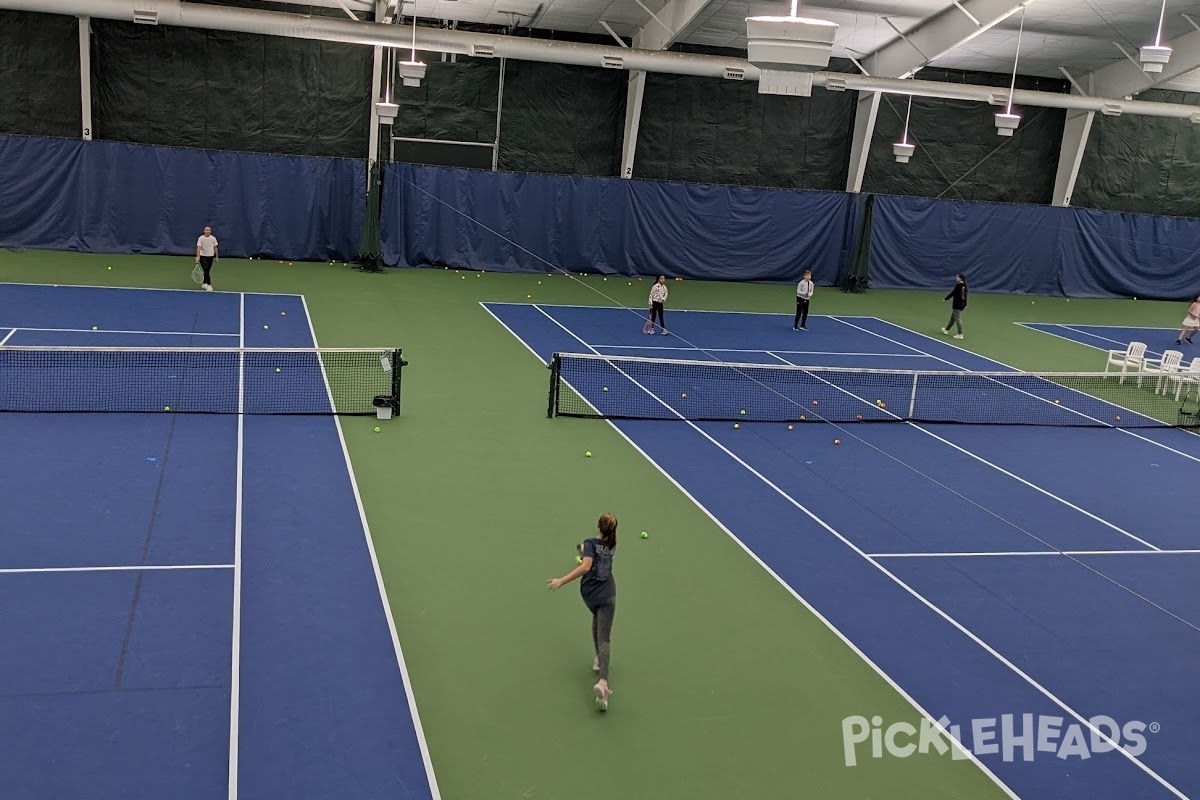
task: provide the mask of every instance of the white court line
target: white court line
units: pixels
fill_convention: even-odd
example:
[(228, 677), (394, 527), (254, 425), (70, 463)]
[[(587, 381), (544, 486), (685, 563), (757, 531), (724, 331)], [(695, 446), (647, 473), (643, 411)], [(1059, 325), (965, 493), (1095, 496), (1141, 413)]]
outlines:
[(8, 340), (16, 333), (17, 329), (11, 329), (0, 341), (0, 347), (3, 347)]
[(1072, 557), (1110, 555), (1122, 556), (1129, 555), (1167, 555), (1200, 554), (1200, 549), (1181, 549), (1179, 550), (1082, 550), (1046, 551), (1007, 551), (985, 552), (942, 552), (920, 553), (881, 553), (867, 554), (868, 558), (876, 559), (887, 558), (950, 558), (973, 557), (1015, 557), (1038, 556), (1068, 556)]
[[(1063, 336), (1057, 333), (1017, 322), (1016, 324), (1039, 333), (1048, 335), (1107, 353), (1111, 348), (1100, 347), (1091, 343)], [(1107, 343), (1118, 345), (1118, 349), (1128, 347), (1129, 342), (1124, 342), (1099, 335), (1081, 329), (1082, 325), (1078, 327), (1062, 324), (1054, 324), (1055, 327), (1059, 327), (1082, 335), (1091, 337)], [(1161, 356), (1164, 350), (1160, 348), (1148, 348), (1147, 352)]]
[[(893, 690), (936, 729), (943, 733), (946, 740), (964, 756), (970, 760), (1009, 797), (1018, 800), (1018, 796), (970, 751), (961, 747), (926, 709), (828, 619), (767, 564), (727, 526), (611, 420), (605, 418), (604, 422), (638, 453), (713, 523), (784, 590), (818, 620), (881, 678)], [(524, 340), (482, 302), (480, 306), (542, 364), (546, 366), (546, 361)], [(553, 322), (578, 340), (583, 341), (547, 314)], [(584, 394), (571, 387), (587, 403)], [(530, 305), (512, 303), (511, 305)]]
[[(1122, 434), (1127, 435), (1152, 445), (1169, 451), (1181, 456), (1186, 459), (1200, 463), (1200, 458), (1141, 435), (1127, 428), (1118, 428), (1084, 413), (1062, 406), (1054, 405), (1059, 409), (1091, 420), (1098, 423), (1103, 427), (1115, 430)], [(1093, 399), (1098, 400), (1114, 408), (1119, 408), (1137, 416), (1148, 419), (1152, 419), (1143, 414), (1103, 399), (1065, 387), (1056, 387)], [(868, 318), (911, 334), (942, 344), (946, 343), (927, 335), (879, 318)], [(908, 348), (919, 353), (926, 352), (916, 348), (899, 342), (884, 335), (867, 330), (844, 320), (832, 317), (845, 324), (855, 328)], [(961, 352), (968, 353), (1012, 371), (1016, 374), (1037, 374), (1035, 373), (1027, 373), (993, 358), (960, 350)], [(1044, 403), (1051, 404), (1047, 399), (1005, 384), (1000, 385), (1029, 396)], [(973, 370), (943, 358), (927, 353), (931, 357), (962, 370), (969, 372)], [(1175, 428), (1191, 435), (1198, 435), (1182, 428)], [(1113, 373), (1114, 377), (1120, 373)]]
[[(403, 653), (370, 529), (350, 455), (346, 443), (339, 416), (334, 414), (333, 419), (358, 512), (378, 591), (393, 645), (429, 786), (433, 800), (440, 800), (441, 796), (432, 763), (425, 734), (415, 699), (410, 676)], [(305, 297), (300, 295), (314, 349), (319, 346)], [(321, 373), (331, 408), (336, 409), (334, 397), (323, 363), (321, 363)]]
[(793, 350), (778, 349), (771, 351), (756, 349), (710, 348), (683, 347), (665, 346), (661, 347), (649, 346), (615, 345), (597, 345), (587, 345), (595, 350), (619, 349), (634, 350), (651, 350), (697, 352), (759, 353), (763, 354), (778, 353), (808, 355), (835, 356), (848, 356), (902, 358), (931, 358), (913, 353), (844, 352)]
[[(626, 306), (571, 304), (552, 304), (546, 303), (538, 304), (526, 302), (508, 301), (483, 301), (479, 304), (486, 309), (489, 305), (504, 306), (518, 306), (531, 307), (537, 305), (543, 308), (571, 308), (596, 310), (641, 311), (645, 310)], [(724, 314), (734, 316), (745, 315), (768, 316), (782, 317), (788, 319), (794, 319), (793, 312), (772, 312), (707, 309), (689, 309), (672, 307), (673, 313), (691, 313)], [(841, 314), (837, 317), (848, 319), (875, 319), (875, 317), (864, 315), (851, 315)], [(833, 319), (831, 315), (817, 315), (810, 315), (809, 319)]]
[[(86, 284), (55, 284), (16, 282), (0, 282), (0, 287), (9, 286), (27, 286), (34, 287), (98, 289), (117, 292), (128, 291), (146, 291), (182, 293), (196, 295), (201, 294), (197, 290), (189, 289), (146, 287), (124, 287)], [(301, 295), (291, 293), (241, 292), (215, 290), (211, 292), (207, 292), (203, 294), (221, 294), (238, 295), (249, 294), (253, 296), (294, 297), (300, 297)]]
[[(235, 524), (234, 538), (231, 661), (228, 777), (228, 800), (236, 800), (238, 793), (239, 759), (241, 603), (241, 573), (243, 512), (244, 398), (244, 356), (239, 353), (238, 386), (238, 408), (236, 442)], [(238, 346), (245, 347), (245, 296), (239, 292), (239, 323)]]
[[(907, 421), (908, 426), (989, 467), (1031, 489), (1046, 496), (1120, 534), (1153, 550), (1161, 549), (1151, 543), (1030, 481), (939, 435), (916, 422)], [(807, 373), (822, 382), (871, 408), (876, 408), (870, 401), (813, 373)], [(898, 421), (904, 421), (900, 416), (889, 410), (883, 409), (884, 413)], [(778, 356), (774, 356), (785, 363), (797, 366)], [(996, 513), (995, 515), (1011, 525), (1016, 526)], [(934, 480), (920, 471), (917, 473), (930, 480)], [(910, 466), (901, 459), (891, 456), (903, 464)], [(979, 506), (990, 513), (994, 513), (980, 505)]]
[[(1165, 788), (1183, 800), (1187, 800), (1186, 796), (1136, 757), (1123, 748), (1106, 733), (1031, 677), (1010, 660), (986, 643), (981, 638), (911, 587), (877, 561), (869, 558), (865, 552), (805, 506), (694, 423), (686, 418), (631, 377), (626, 377), (655, 400), (678, 416), (686, 424), (752, 474), (781, 497), (890, 579), (909, 594), (983, 649), (1072, 717), (1122, 756), (1126, 758)], [(588, 344), (543, 310), (545, 316), (586, 347)], [(999, 785), (1003, 786), (995, 776), (988, 772)], [(983, 769), (983, 765), (975, 761)]]
[[(1072, 327), (1079, 328), (1102, 328), (1163, 331), (1177, 331), (1179, 328), (1163, 328), (1152, 326), (1105, 325), (1095, 325), (1077, 324)], [(1032, 324), (1040, 324), (1057, 325), (1061, 323), (1029, 323)], [(1026, 324), (1024, 323), (1015, 323), (1018, 324)]]
[[(1096, 350), (1103, 353), (1108, 353), (1110, 348), (1101, 347), (1092, 343), (1067, 337), (1059, 333), (1034, 327), (1026, 323), (1020, 322), (1014, 322), (1013, 324), (1043, 335), (1048, 335), (1070, 343)], [(1117, 342), (1113, 340), (1105, 340), (1121, 346), (1122, 348), (1127, 347), (1128, 342)], [(1147, 353), (1153, 353), (1161, 355), (1161, 351), (1147, 348)], [(1055, 324), (1056, 327), (1061, 327), (1066, 328), (1069, 326), (1060, 326)], [(1119, 376), (1120, 373), (1112, 373)], [(1075, 331), (1082, 334), (1082, 331)]]
[[(132, 330), (118, 330), (102, 329), (94, 330), (87, 328), (54, 328), (32, 327), (17, 327), (12, 330), (17, 331), (41, 332), (102, 333), (145, 335), (229, 337), (228, 338), (238, 337), (239, 333), (212, 333), (169, 331)], [(0, 325), (2, 329), (8, 326)]]
[(86, 572), (151, 571), (196, 570), (209, 570), (234, 569), (234, 564), (187, 564), (183, 565), (126, 565), (22, 568), (0, 568), (0, 574), (70, 573)]

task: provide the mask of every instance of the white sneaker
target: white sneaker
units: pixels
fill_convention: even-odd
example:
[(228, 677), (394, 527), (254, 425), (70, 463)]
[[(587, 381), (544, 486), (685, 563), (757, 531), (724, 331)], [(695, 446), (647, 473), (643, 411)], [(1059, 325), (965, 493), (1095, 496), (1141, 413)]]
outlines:
[(213, 286), (209, 284), (205, 284), (204, 287), (205, 290), (210, 292), (213, 291)]
[(949, 329), (943, 328), (941, 329), (940, 329), (942, 334), (945, 335), (949, 335), (950, 333)]
[(597, 657), (593, 662), (592, 666), (592, 670), (595, 674), (599, 672), (599, 662)]
[(595, 709), (605, 713), (608, 709), (609, 698), (613, 691), (604, 684), (598, 682), (593, 688), (595, 696)]
[(964, 338), (963, 334), (956, 334), (952, 337), (955, 339), (960, 340), (964, 339)]
[(668, 331), (664, 330), (660, 333), (663, 335), (668, 335)]

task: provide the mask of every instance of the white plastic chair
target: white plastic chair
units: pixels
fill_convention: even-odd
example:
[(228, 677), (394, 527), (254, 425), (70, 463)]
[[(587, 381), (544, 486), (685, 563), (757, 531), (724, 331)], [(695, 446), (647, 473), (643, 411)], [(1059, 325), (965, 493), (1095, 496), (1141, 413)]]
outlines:
[(1160, 359), (1153, 359), (1149, 358), (1143, 359), (1143, 372), (1158, 375), (1155, 389), (1155, 393), (1165, 392), (1165, 387), (1169, 385), (1170, 377), (1181, 371), (1181, 364), (1183, 356), (1182, 352), (1173, 350), (1165, 350)]
[[(1145, 355), (1147, 347), (1145, 343), (1131, 341), (1125, 350), (1107, 350), (1107, 359), (1105, 367), (1105, 374), (1109, 372), (1110, 367), (1119, 366), (1121, 375), (1120, 382), (1123, 383), (1126, 371), (1131, 368), (1136, 372), (1141, 372), (1146, 360)], [(1141, 376), (1139, 375), (1137, 386), (1141, 387)]]
[(1193, 386), (1197, 387), (1197, 394), (1200, 399), (1200, 357), (1194, 357), (1186, 370), (1181, 370), (1169, 376), (1169, 381), (1176, 386), (1175, 399), (1178, 403), (1181, 398), (1186, 399)]

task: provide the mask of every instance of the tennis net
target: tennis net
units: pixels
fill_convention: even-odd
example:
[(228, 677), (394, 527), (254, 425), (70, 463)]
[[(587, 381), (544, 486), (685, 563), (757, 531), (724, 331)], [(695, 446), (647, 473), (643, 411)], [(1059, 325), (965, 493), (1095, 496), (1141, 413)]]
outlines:
[(1130, 428), (1197, 427), (1200, 374), (1147, 372), (1107, 373), (1048, 373), (881, 370), (642, 358), (559, 353), (552, 358), (548, 416), (620, 419), (770, 422), (910, 422)]
[(78, 412), (234, 414), (265, 415), (372, 415), (378, 405), (399, 411), (402, 350), (394, 348), (342, 349), (60, 347), (0, 346), (0, 412)]

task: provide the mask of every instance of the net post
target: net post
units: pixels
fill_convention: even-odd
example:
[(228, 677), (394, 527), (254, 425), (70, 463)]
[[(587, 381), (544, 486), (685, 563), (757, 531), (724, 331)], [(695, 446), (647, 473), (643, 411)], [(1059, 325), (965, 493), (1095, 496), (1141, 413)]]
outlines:
[(557, 407), (561, 354), (555, 353), (552, 357), (550, 365), (550, 380), (547, 413), (547, 418), (553, 418)]
[(910, 395), (910, 402), (906, 419), (910, 421), (914, 419), (915, 413), (915, 403), (918, 385), (918, 374), (914, 373), (912, 377), (913, 379), (912, 387)]
[(402, 349), (397, 348), (390, 353), (392, 365), (391, 376), (391, 384), (392, 410), (393, 414), (398, 416), (400, 411), (401, 385), (401, 369), (405, 364), (402, 358)]

